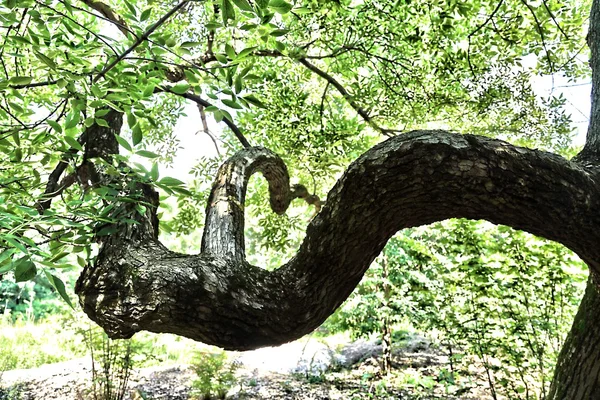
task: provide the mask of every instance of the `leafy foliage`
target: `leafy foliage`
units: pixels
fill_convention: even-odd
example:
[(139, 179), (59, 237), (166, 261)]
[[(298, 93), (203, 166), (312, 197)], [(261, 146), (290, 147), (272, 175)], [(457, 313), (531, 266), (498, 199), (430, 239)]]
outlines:
[[(314, 0), (228, 0), (167, 2), (137, 1), (5, 0), (0, 6), (0, 273), (10, 278), (1, 283), (3, 308), (19, 311), (25, 301), (35, 305), (29, 280), (69, 301), (66, 274), (93, 262), (98, 249), (93, 238), (113, 233), (116, 223), (131, 224), (146, 207), (128, 193), (137, 181), (151, 182), (162, 191), (161, 233), (177, 250), (198, 251), (206, 195), (219, 162), (246, 141), (268, 147), (284, 156), (292, 176), (322, 198), (332, 183), (355, 157), (384, 136), (419, 128), (443, 127), (504, 138), (520, 145), (572, 155), (570, 117), (563, 112), (564, 97), (537, 98), (530, 85), (533, 75), (557, 72), (576, 79), (587, 75), (583, 26), (590, 2), (503, 0), (444, 1)], [(566, 250), (523, 234), (466, 222), (449, 222), (431, 230), (415, 230), (392, 241), (385, 252), (394, 267), (389, 279), (394, 292), (382, 308), (378, 265), (373, 268), (355, 296), (356, 308), (338, 313), (340, 326), (352, 326), (359, 335), (379, 329), (380, 312), (398, 319), (406, 315), (424, 329), (437, 329), (449, 349), (501, 361), (504, 369), (486, 361), (498, 384), (519, 395), (533, 389), (526, 379), (503, 381), (506, 377), (537, 375), (538, 387), (545, 387), (547, 372), (573, 310), (583, 277), (570, 275), (564, 266), (575, 265)], [(302, 207), (278, 218), (267, 211), (265, 183), (254, 181), (247, 199), (247, 241), (252, 263), (276, 266), (290, 257), (313, 211)], [(193, 171), (189, 188), (179, 179), (161, 175), (159, 166), (172, 164), (182, 143), (173, 130), (187, 100), (195, 102), (201, 118), (229, 128), (216, 132), (204, 127), (222, 153), (201, 159)], [(109, 109), (123, 113), (126, 124), (117, 139), (122, 153), (110, 162), (92, 157), (93, 168), (114, 179), (103, 185), (93, 184), (84, 173), (89, 147), (82, 138), (87, 127), (107, 125)], [(58, 188), (48, 192), (47, 185), (60, 165), (66, 168)], [(54, 202), (49, 210), (40, 206), (51, 197)]]
[(205, 351), (198, 351), (195, 354), (191, 364), (191, 369), (197, 374), (197, 378), (192, 383), (192, 388), (193, 398), (204, 400), (215, 399), (224, 399), (227, 393), (237, 382), (237, 378), (235, 372), (238, 366), (235, 362), (227, 361), (227, 356), (226, 352), (212, 353)]
[(383, 307), (381, 269), (377, 264), (371, 268), (358, 289), (329, 322), (331, 329), (349, 329), (359, 336), (381, 331), (382, 316), (390, 316), (397, 324), (408, 318), (416, 327), (428, 332), (437, 332), (438, 339), (450, 356), (451, 372), (459, 371), (473, 357), (482, 362), (488, 373), (490, 386), (498, 392), (513, 398), (530, 398), (543, 395), (547, 389), (556, 358), (571, 323), (585, 286), (585, 266), (569, 251), (561, 246), (509, 228), (475, 221), (456, 220), (410, 231), (404, 231), (389, 242), (384, 252), (390, 264), (389, 278), (393, 293), (387, 307)]

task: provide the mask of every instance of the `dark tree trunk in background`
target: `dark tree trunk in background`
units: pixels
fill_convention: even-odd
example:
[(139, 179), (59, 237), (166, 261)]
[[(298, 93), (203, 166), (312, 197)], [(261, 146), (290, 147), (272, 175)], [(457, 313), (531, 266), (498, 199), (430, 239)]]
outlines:
[(576, 316), (571, 330), (561, 350), (556, 367), (553, 381), (548, 399), (600, 399), (600, 295), (596, 284), (589, 279), (586, 291)]
[[(599, 292), (600, 282), (598, 270), (588, 263), (591, 269), (586, 290), (570, 332), (559, 355), (554, 374), (548, 399), (553, 400), (581, 400), (600, 399), (600, 296)], [(591, 52), (590, 64), (592, 69), (592, 91), (590, 121), (584, 148), (574, 160), (581, 165), (597, 171), (600, 164), (600, 1), (594, 0), (590, 15), (590, 26), (587, 39)], [(600, 181), (596, 173), (596, 184), (600, 186)], [(600, 209), (596, 209), (596, 213), (600, 213)], [(600, 247), (600, 241), (595, 245)]]

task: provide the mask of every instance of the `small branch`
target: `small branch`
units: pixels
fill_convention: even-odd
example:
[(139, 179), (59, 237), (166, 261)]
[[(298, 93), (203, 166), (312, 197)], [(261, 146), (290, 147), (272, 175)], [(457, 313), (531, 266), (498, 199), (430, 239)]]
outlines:
[(319, 111), (320, 113), (320, 130), (321, 134), (323, 134), (324, 128), (324, 105), (330, 84), (328, 81), (327, 83), (322, 94), (321, 99)]
[(496, 13), (497, 13), (504, 2), (504, 0), (500, 0), (502, 1), (499, 1), (496, 7), (484, 22), (475, 28), (468, 36), (469, 39), (476, 33), (484, 27), (492, 20)]
[(137, 38), (135, 42), (126, 50), (122, 53), (99, 73), (93, 81), (96, 82), (103, 77), (114, 67), (121, 61), (130, 53), (142, 43), (159, 27), (163, 24), (174, 14), (189, 2), (193, 0), (183, 0), (170, 10), (164, 15), (155, 23), (148, 28), (141, 37)]
[(560, 31), (567, 41), (570, 41), (571, 39), (564, 31), (560, 25), (557, 21), (554, 15), (550, 9), (548, 5), (546, 0), (542, 0), (542, 2), (547, 12), (557, 27), (559, 31)]
[(210, 131), (208, 127), (205, 109), (204, 108), (201, 104), (197, 104), (197, 107), (199, 111), (203, 127), (203, 131), (212, 141), (215, 147), (216, 151), (219, 156), (221, 156), (221, 153), (216, 139), (212, 133)]
[(27, 84), (10, 85), (8, 86), (12, 89), (18, 89), (33, 88), (37, 87), (50, 86), (55, 84), (59, 81), (57, 80), (50, 80), (48, 81), (38, 82)]
[[(186, 92), (182, 94), (172, 92), (168, 86), (164, 86), (155, 89), (155, 92), (166, 92), (171, 93), (184, 98), (191, 100), (195, 102), (199, 105), (203, 107), (209, 107), (213, 105), (211, 103), (194, 94)], [(224, 116), (223, 120), (226, 125), (230, 128), (236, 137), (245, 148), (252, 147), (241, 131), (234, 122), (230, 120), (227, 116)]]
[(544, 50), (546, 54), (546, 58), (547, 58), (551, 73), (555, 72), (554, 66), (550, 56), (550, 53), (546, 45), (545, 35), (544, 34), (542, 25), (538, 19), (534, 9), (531, 6), (526, 0), (521, 0), (521, 2), (527, 7), (533, 18), (535, 22), (538, 29)]
[(115, 55), (119, 53), (111, 46), (112, 45), (101, 36), (96, 33), (74, 19), (64, 13), (63, 13), (48, 5), (36, 0), (36, 4), (51, 10), (57, 14), (69, 20), (81, 28), (95, 37), (100, 41), (104, 43)]
[[(127, 24), (123, 18), (114, 12), (111, 7), (106, 4), (96, 0), (79, 0), (89, 7), (98, 12), (107, 20), (114, 24), (126, 37), (128, 33), (134, 34), (132, 33), (134, 32), (129, 29)], [(87, 10), (80, 9), (83, 10), (87, 12)], [(94, 14), (96, 17), (100, 17)], [(71, 7), (75, 8), (74, 6)]]
[(52, 198), (60, 194), (65, 189), (60, 185), (69, 177), (66, 177), (59, 185), (59, 179), (68, 166), (68, 160), (76, 154), (77, 150), (73, 149), (69, 149), (63, 156), (60, 162), (51, 173), (47, 181), (46, 188), (42, 196), (44, 200), (39, 202), (37, 205), (37, 209), (41, 214), (51, 206)]
[(5, 112), (14, 120), (21, 126), (25, 129), (28, 129), (29, 127), (11, 112), (9, 108), (4, 106), (0, 105), (0, 109), (1, 109)]
[(372, 127), (386, 136), (391, 136), (392, 130), (385, 129), (379, 126), (371, 117), (366, 110), (365, 110), (357, 104), (347, 90), (333, 77), (317, 67), (304, 58), (298, 58), (296, 61), (303, 65), (308, 69), (327, 81), (330, 84), (336, 88), (337, 90), (348, 103), (363, 119), (366, 122)]

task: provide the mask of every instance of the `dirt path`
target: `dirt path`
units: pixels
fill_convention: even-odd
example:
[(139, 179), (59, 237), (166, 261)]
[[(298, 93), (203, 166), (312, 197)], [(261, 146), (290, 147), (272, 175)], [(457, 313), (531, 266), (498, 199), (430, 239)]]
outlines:
[[(239, 384), (228, 394), (231, 399), (332, 400), (397, 399), (487, 399), (484, 383), (477, 374), (449, 392), (449, 385), (438, 381), (439, 371), (447, 365), (445, 357), (430, 349), (417, 347), (401, 349), (394, 357), (395, 375), (381, 378), (377, 356), (378, 346), (372, 342), (358, 341), (336, 353), (321, 341), (291, 343), (277, 348), (268, 348), (237, 354), (241, 366), (237, 372)], [(12, 398), (23, 400), (81, 400), (94, 399), (90, 391), (92, 371), (91, 361), (87, 358), (42, 366), (36, 369), (7, 371), (1, 377), (2, 386), (18, 388), (20, 396)], [(191, 382), (196, 376), (185, 364), (138, 369), (133, 372), (128, 387), (126, 399), (135, 400), (147, 399), (158, 400), (183, 400), (189, 398)], [(336, 372), (331, 372), (332, 359), (338, 367)], [(0, 400), (12, 399), (0, 392)], [(339, 368), (345, 362), (350, 368)], [(323, 373), (329, 367), (329, 372)]]

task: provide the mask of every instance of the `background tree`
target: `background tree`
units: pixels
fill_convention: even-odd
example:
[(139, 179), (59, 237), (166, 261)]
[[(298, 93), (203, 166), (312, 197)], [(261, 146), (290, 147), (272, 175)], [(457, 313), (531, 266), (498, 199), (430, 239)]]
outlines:
[[(77, 262), (85, 268), (77, 288), (84, 310), (114, 337), (126, 337), (141, 329), (181, 334), (229, 348), (244, 349), (291, 340), (317, 327), (351, 292), (370, 263), (396, 230), (452, 217), (480, 218), (522, 229), (559, 242), (574, 250), (595, 271), (600, 268), (596, 234), (598, 190), (594, 171), (597, 137), (593, 112), (588, 139), (575, 165), (560, 157), (484, 138), (428, 131), (403, 134), (375, 147), (352, 164), (328, 196), (322, 211), (312, 219), (299, 252), (286, 265), (270, 273), (245, 263), (243, 220), (246, 181), (254, 170), (261, 170), (271, 182), (271, 206), (281, 214), (296, 196), (319, 204), (313, 195), (367, 145), (383, 137), (417, 128), (450, 127), (498, 137), (565, 155), (570, 155), (568, 118), (559, 112), (560, 98), (539, 104), (530, 88), (529, 74), (562, 72), (574, 78), (586, 73), (577, 56), (582, 50), (584, 5), (518, 1), (455, 3), (302, 2), (230, 0), (148, 4), (29, 0), (4, 2), (0, 17), (5, 36), (0, 51), (3, 69), (0, 146), (2, 154), (2, 244), (0, 273), (13, 272), (16, 281), (32, 279), (40, 270), (64, 298), (68, 296), (55, 268)], [(223, 135), (229, 146), (259, 144), (286, 155), (292, 173), (314, 188), (290, 187), (283, 162), (271, 152), (249, 148), (220, 169), (209, 203), (200, 256), (182, 257), (158, 243), (157, 197), (149, 183), (174, 196), (193, 196), (174, 178), (159, 178), (158, 163), (173, 158), (173, 124), (180, 112), (183, 99), (195, 101), (204, 117), (208, 112), (232, 131)], [(568, 356), (575, 366), (586, 356), (596, 360), (574, 333), (559, 367), (553, 394), (576, 389), (584, 397), (597, 385), (591, 374), (562, 366)], [(297, 227), (303, 218), (275, 223), (265, 219), (258, 232), (277, 232), (280, 226)], [(158, 162), (147, 169), (128, 160), (127, 151)], [(536, 55), (537, 66), (529, 70), (516, 68), (527, 53)], [(595, 16), (593, 10), (589, 37), (594, 70)], [(580, 320), (591, 321), (592, 303), (585, 301)], [(159, 154), (144, 147), (160, 143)], [(586, 328), (586, 341), (598, 331)], [(166, 223), (166, 230), (182, 225)], [(102, 245), (97, 254), (94, 239)], [(120, 145), (127, 154), (116, 154)]]

